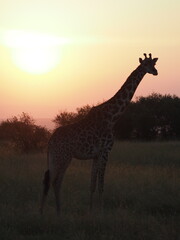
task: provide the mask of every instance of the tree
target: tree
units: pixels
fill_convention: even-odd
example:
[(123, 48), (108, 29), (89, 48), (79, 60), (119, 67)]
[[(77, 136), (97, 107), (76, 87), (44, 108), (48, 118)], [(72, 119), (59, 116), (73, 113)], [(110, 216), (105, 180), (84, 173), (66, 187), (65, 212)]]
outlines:
[(28, 152), (33, 151), (42, 150), (46, 145), (50, 134), (48, 130), (42, 127), (35, 125), (35, 123), (34, 119), (29, 116), (28, 114), (23, 112), (19, 117), (15, 116), (2, 122), (0, 125), (0, 139), (4, 141), (8, 141), (12, 142), (16, 149), (20, 150), (20, 151), (28, 153)]

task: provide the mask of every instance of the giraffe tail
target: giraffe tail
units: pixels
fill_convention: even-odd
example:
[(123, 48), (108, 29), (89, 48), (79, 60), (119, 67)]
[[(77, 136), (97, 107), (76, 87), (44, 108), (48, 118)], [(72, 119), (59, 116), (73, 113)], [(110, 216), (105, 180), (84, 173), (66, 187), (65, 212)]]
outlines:
[(40, 212), (41, 214), (43, 213), (43, 209), (46, 197), (48, 193), (50, 185), (50, 171), (49, 169), (45, 172), (43, 182), (43, 192), (41, 204), (40, 208)]

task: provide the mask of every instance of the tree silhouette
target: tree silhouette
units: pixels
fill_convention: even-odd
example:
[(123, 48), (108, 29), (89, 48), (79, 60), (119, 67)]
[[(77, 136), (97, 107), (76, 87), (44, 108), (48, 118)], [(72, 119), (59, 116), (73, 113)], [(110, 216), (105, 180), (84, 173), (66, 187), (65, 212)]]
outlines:
[(54, 120), (53, 121), (56, 125), (56, 127), (68, 125), (76, 122), (84, 118), (88, 113), (92, 107), (90, 105), (86, 105), (82, 107), (76, 109), (76, 112), (67, 112), (65, 111), (61, 112), (57, 115), (56, 116)]

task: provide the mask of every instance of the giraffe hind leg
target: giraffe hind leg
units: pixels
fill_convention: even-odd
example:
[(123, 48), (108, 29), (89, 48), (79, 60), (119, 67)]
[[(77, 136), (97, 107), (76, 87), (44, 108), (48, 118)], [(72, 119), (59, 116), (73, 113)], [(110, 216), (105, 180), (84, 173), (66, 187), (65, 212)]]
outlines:
[(61, 178), (56, 178), (53, 183), (54, 192), (55, 196), (56, 205), (57, 215), (61, 214), (60, 213), (60, 189), (61, 191), (62, 178), (60, 179)]
[(99, 203), (100, 209), (102, 212), (103, 208), (103, 200), (104, 184), (104, 178), (106, 166), (108, 158), (108, 155), (106, 154), (104, 154), (101, 159), (101, 160), (98, 173), (98, 183), (99, 199)]
[(41, 215), (43, 212), (44, 204), (49, 190), (50, 184), (50, 173), (49, 169), (45, 172), (44, 176), (43, 185), (44, 185), (43, 190), (42, 198), (41, 202), (40, 211)]
[(60, 215), (61, 205), (61, 187), (66, 170), (69, 165), (71, 161), (71, 158), (67, 159), (66, 160), (66, 161), (60, 164), (59, 169), (53, 182), (53, 185), (55, 197), (56, 205), (57, 215)]

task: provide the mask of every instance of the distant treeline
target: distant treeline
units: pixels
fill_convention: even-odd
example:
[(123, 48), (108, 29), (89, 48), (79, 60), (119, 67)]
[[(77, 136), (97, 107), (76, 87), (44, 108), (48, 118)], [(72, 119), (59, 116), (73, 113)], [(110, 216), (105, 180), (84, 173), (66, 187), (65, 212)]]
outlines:
[[(176, 96), (156, 94), (153, 94), (147, 97), (140, 97), (135, 101), (130, 103), (127, 109), (123, 114), (115, 126), (114, 131), (116, 139), (123, 140), (169, 140), (180, 139), (180, 98)], [(18, 117), (15, 116), (0, 123), (0, 141), (9, 144), (14, 148), (22, 152), (43, 151), (47, 146), (48, 140), (51, 134), (45, 127), (36, 125), (34, 120), (27, 113), (23, 113)], [(58, 114), (53, 121), (57, 126), (64, 126), (78, 121), (84, 118), (93, 106), (86, 105), (86, 106), (79, 108), (78, 107), (76, 112), (69, 112), (65, 111)]]
[(131, 102), (129, 106), (126, 111), (119, 120), (115, 128), (116, 137), (120, 139), (129, 139), (152, 140), (159, 139), (161, 140), (180, 139), (180, 98), (176, 96), (155, 94), (153, 94), (147, 97), (139, 97), (135, 102)]

